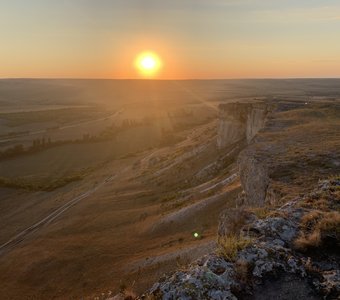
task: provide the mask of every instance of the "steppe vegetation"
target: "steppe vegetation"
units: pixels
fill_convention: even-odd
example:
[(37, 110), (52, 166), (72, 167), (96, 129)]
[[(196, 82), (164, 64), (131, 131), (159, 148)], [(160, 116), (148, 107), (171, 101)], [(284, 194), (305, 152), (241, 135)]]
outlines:
[[(32, 298), (60, 299), (82, 297), (91, 299), (119, 292), (121, 283), (138, 295), (164, 274), (173, 271), (212, 251), (219, 245), (222, 256), (234, 261), (236, 252), (251, 245), (252, 239), (244, 239), (237, 229), (245, 224), (241, 218), (236, 221), (234, 233), (215, 242), (219, 215), (223, 209), (235, 207), (242, 190), (237, 172), (237, 156), (246, 144), (238, 144), (226, 149), (216, 149), (219, 103), (231, 101), (245, 102), (260, 98), (270, 101), (286, 101), (301, 108), (279, 112), (282, 123), (261, 134), (267, 146), (259, 150), (274, 149), (277, 142), (284, 141), (282, 150), (275, 158), (278, 168), (273, 168), (273, 192), (279, 200), (277, 206), (301, 194), (316, 182), (320, 174), (336, 173), (334, 150), (338, 147), (339, 134), (337, 119), (338, 112), (321, 105), (319, 101), (335, 101), (340, 94), (333, 81), (320, 81), (318, 86), (307, 81), (184, 81), (180, 84), (200, 95), (200, 100), (167, 82), (88, 81), (12, 83), (0, 82), (0, 89), (7, 98), (0, 98), (0, 107), (12, 106), (0, 120), (0, 151), (15, 152), (0, 160), (0, 238), (3, 244), (32, 226), (34, 231), (23, 238), (18, 245), (5, 249), (0, 257), (0, 281), (4, 286), (2, 292), (5, 298), (18, 299), (24, 294)], [(320, 231), (320, 236), (334, 234), (337, 220), (326, 207), (332, 207), (326, 198), (311, 204), (323, 214), (324, 224), (301, 223), (301, 237), (308, 240), (313, 231)], [(254, 215), (258, 218), (279, 217), (273, 205), (249, 209), (247, 216)], [(49, 215), (66, 204), (67, 209), (42, 226), (34, 226)], [(48, 109), (49, 105), (84, 106), (70, 109), (75, 114), (58, 117), (66, 109)], [(249, 266), (238, 261), (238, 276), (246, 280)], [(87, 107), (100, 107), (99, 111), (92, 114)], [(327, 138), (310, 141), (311, 136)], [(42, 104), (44, 113), (35, 113)], [(317, 104), (312, 101), (315, 94), (319, 96)], [(27, 112), (19, 111), (24, 102)], [(288, 153), (292, 160), (287, 160), (283, 153)], [(314, 248), (304, 244), (307, 252)], [(275, 120), (268, 119), (268, 126)], [(300, 123), (301, 118), (309, 122)], [(58, 281), (58, 289), (53, 288)]]
[(299, 236), (295, 241), (295, 246), (298, 250), (307, 251), (316, 248), (331, 246), (335, 252), (340, 246), (339, 242), (340, 240), (340, 192), (339, 185), (333, 183), (340, 181), (340, 176), (335, 176), (330, 179), (332, 185), (330, 189), (318, 191), (307, 197), (299, 205), (305, 209), (310, 209), (309, 213), (305, 214), (301, 220), (301, 231)]

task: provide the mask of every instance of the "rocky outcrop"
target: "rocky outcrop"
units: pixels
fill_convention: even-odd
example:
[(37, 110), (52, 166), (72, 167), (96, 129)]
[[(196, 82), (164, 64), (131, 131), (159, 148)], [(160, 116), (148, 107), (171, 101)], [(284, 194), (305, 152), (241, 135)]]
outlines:
[(266, 118), (268, 111), (268, 106), (267, 104), (255, 103), (256, 104), (252, 104), (250, 109), (248, 109), (246, 133), (247, 142), (250, 143), (251, 141), (255, 136), (265, 125)]
[[(284, 102), (277, 102), (268, 116), (263, 129), (257, 133), (256, 137), (238, 156), (238, 166), (241, 182), (244, 192), (244, 197), (239, 201), (239, 205), (252, 206), (277, 205), (285, 195), (284, 201), (288, 201), (304, 193), (321, 178), (327, 174), (332, 175), (340, 173), (340, 156), (339, 151), (340, 141), (338, 137), (340, 109), (336, 104), (329, 105), (311, 104), (307, 107), (301, 104), (290, 105)], [(258, 112), (255, 105), (249, 115), (253, 115), (248, 123), (255, 124), (250, 127), (256, 129), (263, 125), (261, 107)], [(319, 113), (329, 117), (327, 122), (325, 117), (318, 117)], [(250, 138), (254, 133), (249, 128)], [(334, 117), (332, 117), (331, 111), (334, 111)]]
[(268, 111), (268, 105), (264, 103), (229, 103), (227, 104), (221, 104), (219, 107), (220, 111), (218, 132), (217, 137), (217, 145), (219, 149), (222, 149), (240, 141), (245, 140), (249, 143), (258, 132), (260, 130), (264, 127), (265, 122)]
[[(275, 299), (279, 300), (300, 299), (340, 299), (340, 177), (333, 174), (339, 174), (339, 157), (338, 120), (334, 117), (321, 125), (316, 113), (323, 109), (326, 115), (329, 110), (339, 111), (336, 106), (325, 106), (311, 105), (306, 109), (302, 104), (275, 103), (275, 111), (267, 117), (268, 108), (257, 104), (252, 105), (237, 103), (222, 105), (218, 133), (218, 146), (224, 150), (242, 140), (250, 143), (238, 157), (238, 167), (242, 186), (244, 191), (239, 199), (240, 208), (226, 210), (220, 216), (218, 234), (219, 250), (200, 259), (186, 269), (177, 271), (156, 283), (142, 299)], [(318, 182), (319, 178), (334, 175), (330, 179), (319, 182), (318, 187), (310, 193), (310, 187)]]
[[(262, 102), (260, 103), (229, 103), (220, 105), (220, 109), (219, 124), (217, 138), (217, 146), (221, 149), (225, 149), (229, 146), (237, 144), (240, 145), (239, 142), (244, 141), (243, 146), (250, 143), (259, 131), (264, 128), (267, 116), (271, 106), (269, 103)], [(240, 157), (238, 164), (242, 184), (245, 194), (246, 204), (253, 206), (262, 206), (264, 203), (269, 182), (269, 178), (267, 174), (267, 167), (262, 161), (254, 156), (248, 154)], [(238, 204), (243, 204), (242, 201)]]
[[(340, 293), (340, 277), (339, 236), (336, 237), (332, 256), (313, 256), (313, 252), (309, 253), (297, 251), (295, 244), (296, 239), (302, 234), (302, 220), (309, 216), (312, 207), (326, 195), (330, 205), (339, 202), (340, 179), (334, 179), (321, 182), (318, 188), (309, 195), (288, 203), (263, 219), (256, 218), (251, 221), (255, 215), (233, 211), (222, 214), (219, 231), (219, 239), (236, 235), (238, 240), (246, 239), (250, 242), (238, 250), (233, 257), (227, 257), (222, 254), (214, 253), (201, 258), (185, 270), (177, 271), (169, 277), (164, 277), (151, 288), (147, 295), (142, 295), (142, 299), (245, 299), (298, 299), (302, 300), (319, 299), (339, 299)], [(245, 217), (246, 221), (242, 223), (237, 234), (234, 229), (230, 229), (230, 223)], [(311, 206), (302, 206), (312, 196), (315, 202)], [(316, 247), (320, 252), (325, 245), (322, 240)], [(339, 225), (339, 220), (333, 224), (335, 232)], [(237, 212), (238, 218), (233, 215)]]
[(239, 173), (243, 189), (245, 193), (245, 199), (244, 203), (239, 203), (239, 205), (259, 206), (263, 206), (265, 203), (266, 195), (269, 183), (268, 168), (264, 161), (259, 157), (248, 151), (246, 151), (241, 154), (238, 159), (238, 163)]

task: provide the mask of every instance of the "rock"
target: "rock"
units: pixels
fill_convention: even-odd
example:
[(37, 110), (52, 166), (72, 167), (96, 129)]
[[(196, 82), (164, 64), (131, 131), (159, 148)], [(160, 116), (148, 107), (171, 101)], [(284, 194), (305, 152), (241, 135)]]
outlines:
[[(196, 266), (191, 267), (186, 271), (177, 271), (169, 278), (166, 281), (157, 283), (153, 286), (149, 292), (149, 294), (159, 297), (158, 299), (237, 299), (230, 290), (233, 283), (232, 277), (233, 275), (232, 264), (217, 256), (218, 255), (211, 254), (201, 259)], [(142, 296), (142, 299), (147, 299), (146, 296)]]
[(339, 269), (337, 270), (327, 271), (322, 273), (322, 281), (314, 281), (314, 285), (315, 285), (317, 289), (323, 292), (323, 294), (329, 295), (329, 299), (338, 299), (340, 298), (340, 271)]
[(246, 134), (247, 142), (250, 143), (251, 141), (255, 136), (265, 125), (267, 115), (268, 111), (268, 105), (264, 103), (253, 103), (251, 109), (248, 109), (247, 123)]
[(260, 130), (264, 127), (268, 110), (268, 105), (265, 103), (228, 103), (219, 105), (220, 112), (217, 139), (217, 145), (220, 150), (244, 139), (249, 143), (258, 132)]
[(240, 177), (243, 189), (245, 193), (245, 200), (244, 205), (246, 206), (259, 207), (264, 206), (269, 182), (268, 170), (267, 166), (264, 162), (259, 159), (249, 151), (246, 150), (241, 152), (238, 159), (238, 165)]
[(294, 223), (293, 221), (289, 220), (279, 217), (275, 217), (271, 218), (267, 218), (263, 220), (258, 220), (254, 222), (251, 227), (253, 231), (254, 229), (261, 234), (266, 236), (266, 238), (271, 238), (275, 240), (279, 240), (283, 241), (287, 243), (291, 243), (292, 239), (296, 236), (298, 224)]
[(255, 287), (253, 292), (251, 296), (244, 297), (244, 300), (293, 300), (297, 299), (302, 300), (316, 300), (321, 299), (313, 290), (309, 284), (308, 280), (306, 278), (302, 278), (293, 274), (289, 274), (283, 273), (276, 277), (267, 278), (262, 284)]
[[(297, 299), (301, 300), (328, 299), (340, 299), (340, 273), (339, 269), (340, 261), (338, 254), (328, 260), (319, 256), (317, 263), (318, 267), (314, 267), (313, 258), (303, 256), (303, 254), (296, 251), (293, 246), (294, 241), (300, 230), (299, 224), (302, 216), (310, 211), (299, 207), (299, 200), (297, 199), (277, 209), (280, 214), (284, 213), (286, 217), (268, 217), (262, 220), (253, 217), (251, 213), (238, 209), (226, 211), (221, 214), (219, 236), (226, 236), (235, 234), (242, 238), (252, 238), (252, 243), (244, 248), (239, 250), (233, 262), (219, 255), (213, 253), (205, 256), (189, 266), (186, 270), (178, 271), (164, 280), (155, 284), (143, 299), (150, 295), (156, 299), (269, 299), (279, 299), (284, 300)], [(324, 192), (330, 189), (339, 189), (328, 182), (321, 182), (318, 190)], [(311, 195), (319, 192), (313, 191)]]

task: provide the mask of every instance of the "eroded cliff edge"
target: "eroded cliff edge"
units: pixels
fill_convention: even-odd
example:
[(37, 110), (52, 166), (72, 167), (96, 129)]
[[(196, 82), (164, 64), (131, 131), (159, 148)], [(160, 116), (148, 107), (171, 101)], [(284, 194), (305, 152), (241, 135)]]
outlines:
[[(264, 127), (255, 139), (251, 138), (249, 146), (239, 155), (238, 163), (244, 193), (240, 196), (239, 207), (221, 214), (218, 235), (219, 248), (213, 253), (204, 257), (184, 270), (180, 270), (156, 283), (148, 293), (141, 298), (148, 299), (335, 299), (340, 297), (340, 211), (340, 178), (334, 174), (340, 173), (340, 139), (339, 130), (340, 106), (336, 103), (305, 103), (283, 102), (276, 105), (274, 110), (268, 117)], [(241, 133), (243, 140), (247, 137), (249, 106), (244, 106), (225, 122), (227, 136), (234, 142), (235, 131)]]
[(238, 169), (244, 193), (239, 205), (253, 206), (280, 205), (309, 191), (311, 186), (315, 186), (319, 179), (340, 173), (340, 106), (337, 102), (319, 103), (280, 102), (276, 104), (268, 118), (265, 126), (254, 142), (249, 145), (241, 152), (238, 158)]
[(219, 107), (219, 121), (217, 139), (217, 144), (218, 148), (222, 149), (235, 143), (245, 140), (250, 143), (257, 133), (264, 127), (267, 115), (271, 106), (269, 103), (262, 102), (256, 103), (236, 103), (221, 104)]

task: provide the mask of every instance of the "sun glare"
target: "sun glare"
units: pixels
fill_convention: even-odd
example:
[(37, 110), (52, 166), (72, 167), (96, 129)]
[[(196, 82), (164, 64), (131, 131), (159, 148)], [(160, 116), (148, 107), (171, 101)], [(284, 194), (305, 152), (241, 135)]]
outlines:
[(142, 53), (136, 58), (135, 65), (140, 74), (144, 77), (155, 77), (158, 73), (161, 67), (162, 67), (162, 63), (160, 59), (155, 53), (151, 52), (146, 52)]

